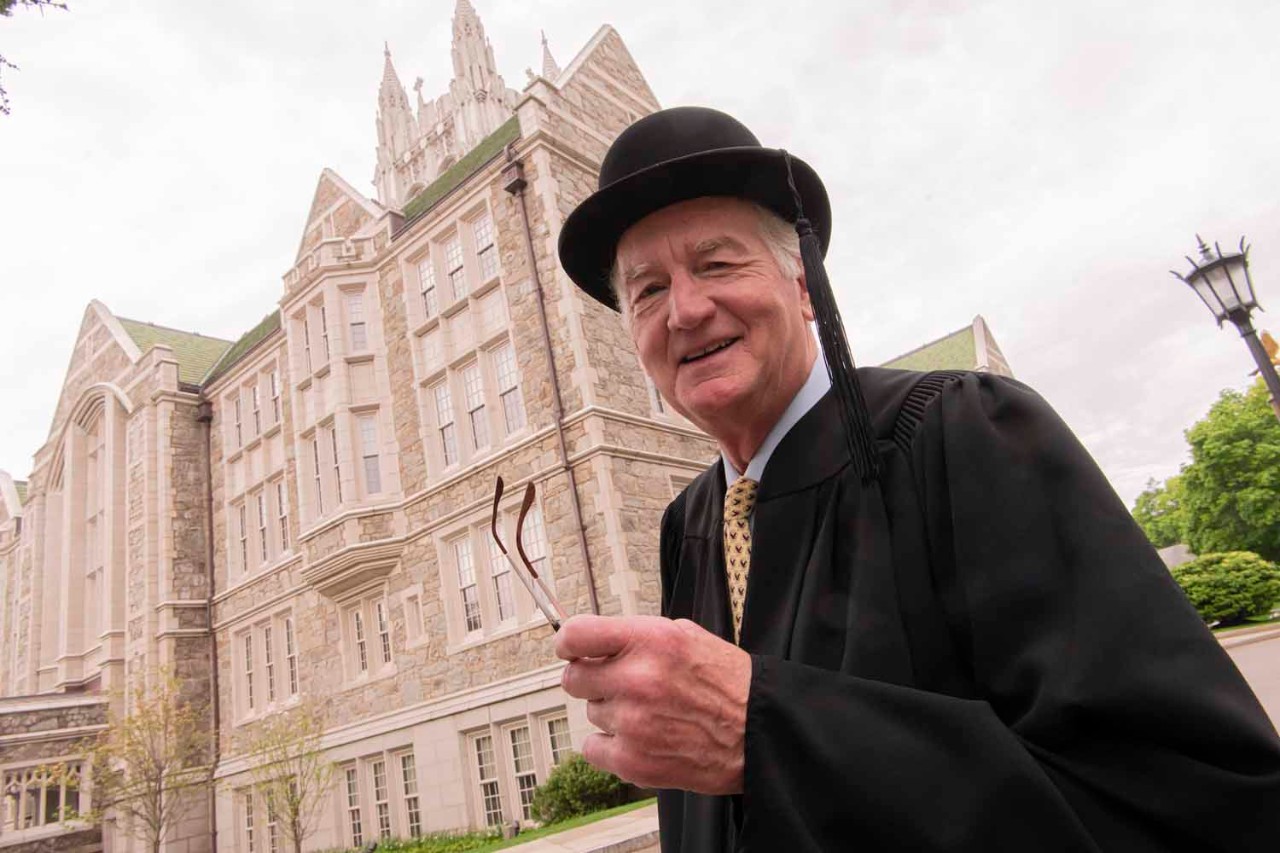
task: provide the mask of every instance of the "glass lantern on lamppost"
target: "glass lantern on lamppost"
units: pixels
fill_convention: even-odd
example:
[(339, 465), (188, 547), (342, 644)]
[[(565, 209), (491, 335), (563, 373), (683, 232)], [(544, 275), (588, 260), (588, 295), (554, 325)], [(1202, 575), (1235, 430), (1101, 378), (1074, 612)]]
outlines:
[(1233, 323), (1248, 346), (1268, 387), (1276, 414), (1280, 418), (1280, 378), (1251, 323), (1251, 311), (1256, 308), (1262, 310), (1257, 302), (1248, 266), (1248, 247), (1242, 237), (1238, 251), (1224, 255), (1216, 242), (1212, 250), (1198, 235), (1200, 262), (1186, 257), (1192, 268), (1187, 274), (1171, 273), (1192, 288), (1214, 315), (1220, 328), (1226, 319)]

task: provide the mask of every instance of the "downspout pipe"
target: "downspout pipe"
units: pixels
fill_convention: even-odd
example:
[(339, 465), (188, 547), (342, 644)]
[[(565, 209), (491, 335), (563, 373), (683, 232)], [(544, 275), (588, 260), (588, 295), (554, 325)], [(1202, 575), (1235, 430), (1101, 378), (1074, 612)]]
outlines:
[(549, 365), (552, 388), (552, 405), (561, 467), (568, 480), (571, 503), (578, 539), (584, 562), (591, 612), (598, 615), (600, 611), (594, 575), (574, 472), (569, 462), (563, 423), (563, 404), (555, 355), (549, 331), (549, 322), (542, 283), (538, 271), (531, 227), (525, 196), (526, 182), (522, 161), (515, 157), (513, 145), (508, 145), (506, 151), (507, 165), (502, 173), (503, 189), (515, 197), (521, 216), (527, 265), (530, 271), (540, 323), (545, 353)]
[[(216, 772), (220, 759), (220, 696), (218, 674), (217, 642), (213, 616), (213, 598), (215, 589), (213, 511), (211, 426), (213, 418), (212, 402), (203, 398), (197, 408), (197, 421), (203, 426), (205, 471), (204, 478), (206, 513), (205, 520), (207, 575), (206, 619), (209, 632), (211, 702), (210, 706), (211, 724), (212, 772)], [(218, 850), (216, 810), (217, 806), (216, 785), (209, 784), (209, 813), (211, 850)]]

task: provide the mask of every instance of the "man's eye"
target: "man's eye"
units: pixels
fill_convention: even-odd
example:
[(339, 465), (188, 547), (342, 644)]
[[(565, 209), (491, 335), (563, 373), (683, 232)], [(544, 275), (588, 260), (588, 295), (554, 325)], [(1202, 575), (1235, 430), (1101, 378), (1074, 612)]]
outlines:
[(710, 261), (703, 264), (702, 271), (712, 273), (725, 271), (731, 269), (733, 265), (731, 263), (722, 261)]
[(633, 301), (637, 303), (650, 298), (660, 293), (664, 289), (659, 285), (657, 283), (644, 285), (636, 294)]

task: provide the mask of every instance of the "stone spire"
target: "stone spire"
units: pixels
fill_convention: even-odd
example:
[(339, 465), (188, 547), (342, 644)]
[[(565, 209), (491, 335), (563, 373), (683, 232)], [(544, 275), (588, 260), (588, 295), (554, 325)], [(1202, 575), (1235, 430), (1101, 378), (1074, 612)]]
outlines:
[(389, 46), (384, 43), (384, 69), (379, 91), (377, 124), (378, 142), (375, 181), (378, 187), (380, 197), (386, 204), (388, 199), (399, 199), (400, 189), (394, 167), (395, 162), (417, 142), (418, 128), (407, 94), (393, 66)]
[(497, 74), (491, 48), (485, 35), (484, 28), (475, 9), (468, 0), (457, 0), (453, 22), (452, 54), (455, 82), (462, 81), (474, 91), (487, 91), (487, 85), (491, 82), (489, 78)]
[(384, 42), (384, 70), (379, 92), (379, 144), (390, 148), (393, 154), (398, 154), (407, 149), (414, 135), (414, 124), (412, 110), (404, 88), (394, 68), (389, 47)]
[(515, 93), (509, 90), (497, 70), (492, 48), (485, 34), (483, 24), (469, 0), (457, 0), (453, 22), (452, 56), (454, 69), (454, 78), (449, 88), (455, 111), (456, 142), (461, 152), (468, 150), (508, 119), (514, 108)]
[(483, 27), (481, 23), (477, 12), (468, 0), (457, 0), (455, 8), (454, 23), (455, 33), (459, 26), (470, 25), (479, 31), (481, 38), (483, 38)]
[(384, 46), (384, 68), (379, 91), (377, 126), (378, 134), (377, 163), (374, 176), (378, 199), (385, 207), (398, 207), (511, 118), (519, 94), (507, 87), (496, 67), (493, 52), (477, 12), (469, 0), (456, 0), (452, 26), (451, 56), (454, 73), (447, 92), (435, 98), (423, 98), (421, 77), (413, 85), (416, 104), (412, 105), (392, 63), (389, 48)]
[(562, 71), (554, 59), (549, 49), (548, 41), (544, 31), (542, 31), (542, 67), (541, 76), (548, 81), (555, 81)]

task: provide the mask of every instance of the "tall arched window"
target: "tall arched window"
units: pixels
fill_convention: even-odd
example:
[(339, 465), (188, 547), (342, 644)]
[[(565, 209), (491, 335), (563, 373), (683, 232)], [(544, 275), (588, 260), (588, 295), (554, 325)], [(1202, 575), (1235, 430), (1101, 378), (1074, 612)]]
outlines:
[(102, 627), (103, 581), (107, 547), (106, 512), (108, 497), (106, 493), (108, 456), (101, 408), (98, 415), (85, 432), (84, 440), (86, 485), (84, 499), (80, 574), (83, 578), (83, 649), (87, 650), (97, 645)]
[(71, 411), (50, 461), (44, 498), (43, 565), (39, 571), (43, 618), (35, 673), (37, 690), (90, 689), (106, 668), (123, 667), (118, 639), (123, 637), (126, 519), (125, 471), (126, 463), (125, 434), (131, 410), (124, 395), (112, 386), (98, 385), (88, 388)]

